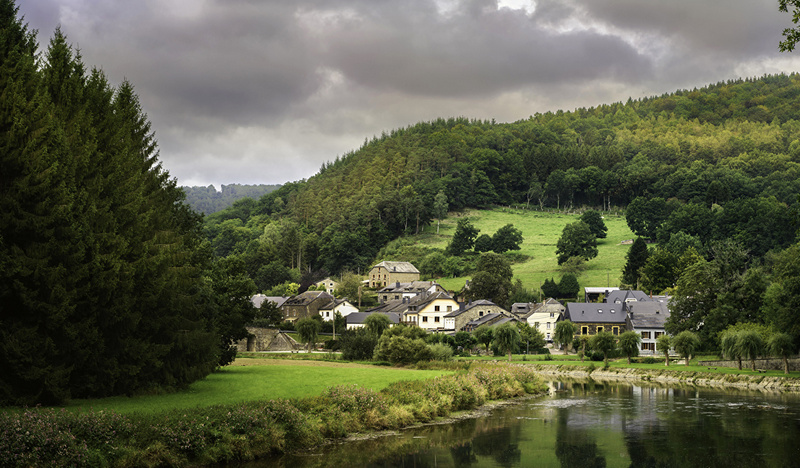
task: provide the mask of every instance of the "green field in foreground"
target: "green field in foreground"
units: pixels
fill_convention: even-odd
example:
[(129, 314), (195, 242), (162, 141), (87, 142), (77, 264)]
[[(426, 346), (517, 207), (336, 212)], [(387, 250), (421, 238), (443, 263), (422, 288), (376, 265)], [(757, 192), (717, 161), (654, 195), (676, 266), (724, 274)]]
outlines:
[[(522, 232), (524, 240), (519, 253), (530, 257), (524, 262), (513, 264), (514, 278), (519, 278), (527, 289), (538, 289), (546, 278), (554, 278), (557, 282), (563, 273), (557, 264), (556, 245), (565, 225), (579, 220), (578, 214), (555, 213), (507, 208), (497, 208), (492, 210), (475, 210), (450, 216), (442, 222), (437, 236), (435, 222), (425, 228), (424, 233), (408, 238), (424, 247), (444, 249), (452, 237), (458, 220), (464, 217), (469, 217), (472, 223), (483, 234), (493, 235), (500, 227), (511, 223)], [(587, 262), (587, 269), (578, 279), (581, 286), (618, 286), (621, 274), (630, 245), (620, 243), (634, 238), (623, 216), (604, 214), (604, 221), (608, 230), (607, 238), (598, 240), (598, 256)], [(438, 279), (439, 283), (449, 290), (460, 290), (464, 285), (467, 277)]]
[(426, 379), (450, 373), (446, 371), (432, 370), (418, 370), (340, 363), (245, 359), (241, 359), (204, 379), (191, 385), (187, 390), (168, 394), (131, 397), (116, 397), (88, 400), (74, 400), (66, 408), (73, 410), (113, 411), (126, 414), (138, 412), (153, 413), (178, 409), (187, 409), (222, 404), (233, 404), (248, 401), (314, 396), (320, 394), (325, 388), (336, 385), (353, 384), (372, 389), (379, 390), (396, 381)]

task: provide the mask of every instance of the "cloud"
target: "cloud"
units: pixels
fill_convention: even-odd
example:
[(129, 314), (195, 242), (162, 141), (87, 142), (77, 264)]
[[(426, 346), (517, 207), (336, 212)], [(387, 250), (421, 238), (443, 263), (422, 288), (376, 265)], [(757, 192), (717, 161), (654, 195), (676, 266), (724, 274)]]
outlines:
[(638, 0), (356, 0), (328, 1), (188, 0), (118, 2), (114, 0), (26, 0), (18, 6), (31, 26), (40, 30), (39, 42), (45, 45), (57, 24), (82, 54), (87, 65), (102, 68), (113, 83), (131, 80), (157, 133), (164, 166), (183, 183), (279, 183), (312, 176), (324, 161), (358, 148), (365, 138), (422, 120), (453, 116), (511, 121), (539, 112), (588, 106), (667, 92), (751, 74), (796, 71), (798, 59), (777, 53), (777, 42), (790, 19), (770, 0), (710, 0), (705, 2)]

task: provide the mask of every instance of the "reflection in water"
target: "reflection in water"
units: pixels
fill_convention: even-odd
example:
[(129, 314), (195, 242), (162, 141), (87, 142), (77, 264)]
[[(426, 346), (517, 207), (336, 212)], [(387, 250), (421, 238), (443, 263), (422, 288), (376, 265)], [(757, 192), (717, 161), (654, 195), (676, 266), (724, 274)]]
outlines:
[(399, 434), (370, 440), (344, 443), (324, 448), (312, 453), (262, 461), (251, 466), (286, 467), (360, 466), (375, 467), (517, 467), (521, 466), (584, 467), (670, 467), (674, 466), (775, 467), (800, 465), (800, 398), (796, 395), (769, 395), (759, 393), (607, 384), (589, 381), (551, 383), (551, 395), (497, 409), (490, 416), (453, 423), (406, 430)]

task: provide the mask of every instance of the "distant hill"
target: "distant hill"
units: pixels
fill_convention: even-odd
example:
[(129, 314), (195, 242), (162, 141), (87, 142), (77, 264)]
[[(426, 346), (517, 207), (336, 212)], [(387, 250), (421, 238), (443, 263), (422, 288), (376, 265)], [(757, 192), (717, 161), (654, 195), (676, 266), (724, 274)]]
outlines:
[(234, 202), (243, 198), (247, 198), (258, 199), (262, 196), (280, 188), (282, 185), (253, 185), (231, 184), (221, 186), (221, 191), (217, 191), (213, 184), (206, 187), (200, 186), (187, 186), (181, 187), (186, 194), (186, 200), (190, 207), (197, 211), (207, 215), (220, 211), (231, 206)]

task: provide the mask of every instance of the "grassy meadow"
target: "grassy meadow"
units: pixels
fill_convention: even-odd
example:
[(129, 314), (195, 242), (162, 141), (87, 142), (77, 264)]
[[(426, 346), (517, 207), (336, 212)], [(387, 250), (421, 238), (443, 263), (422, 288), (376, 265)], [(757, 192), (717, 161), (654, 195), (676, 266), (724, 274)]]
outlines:
[(423, 380), (451, 373), (443, 370), (419, 370), (336, 362), (248, 358), (238, 358), (233, 364), (225, 367), (202, 380), (194, 383), (186, 390), (167, 394), (127, 397), (123, 396), (88, 400), (73, 400), (66, 408), (73, 410), (113, 411), (121, 414), (150, 413), (197, 408), (223, 404), (234, 404), (252, 401), (310, 397), (321, 394), (326, 388), (336, 385), (356, 384), (362, 387), (377, 391), (392, 383), (404, 380)]
[[(458, 220), (463, 217), (469, 217), (473, 225), (483, 234), (493, 235), (499, 228), (507, 224), (512, 224), (522, 231), (524, 240), (519, 253), (528, 256), (527, 261), (513, 264), (514, 278), (519, 278), (527, 289), (538, 289), (546, 278), (553, 278), (558, 281), (562, 273), (557, 263), (556, 254), (556, 245), (565, 225), (578, 220), (580, 215), (509, 208), (497, 208), (492, 210), (473, 210), (462, 213), (450, 213), (449, 217), (442, 221), (438, 235), (436, 221), (426, 228), (422, 234), (408, 238), (411, 243), (423, 247), (444, 249), (452, 238)], [(598, 240), (598, 256), (586, 263), (587, 268), (578, 279), (581, 286), (618, 286), (626, 255), (630, 245), (620, 243), (634, 238), (623, 216), (616, 214), (604, 214), (604, 220), (609, 232), (607, 238)], [(447, 290), (459, 290), (465, 283), (468, 277), (438, 279)]]

